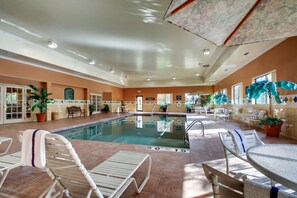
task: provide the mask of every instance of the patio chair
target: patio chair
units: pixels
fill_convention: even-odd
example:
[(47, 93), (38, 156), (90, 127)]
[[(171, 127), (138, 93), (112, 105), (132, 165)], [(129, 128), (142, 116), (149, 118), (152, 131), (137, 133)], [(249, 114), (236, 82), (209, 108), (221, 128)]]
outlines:
[(255, 125), (257, 126), (260, 121), (260, 120), (264, 119), (264, 118), (266, 114), (266, 110), (252, 110), (250, 114), (245, 114), (247, 115), (242, 116), (240, 120), (245, 123), (248, 124), (249, 129), (252, 127), (250, 126), (255, 126)]
[[(222, 144), (224, 148), (224, 150), (226, 161), (226, 173), (229, 174), (230, 172), (230, 159), (236, 157), (244, 161), (245, 162), (249, 163), (246, 157), (246, 153), (244, 152), (237, 146), (241, 144), (242, 143), (236, 143), (234, 138), (230, 132), (219, 132), (219, 137)], [(240, 131), (244, 134), (245, 141), (246, 139), (245, 151), (249, 148), (256, 145), (262, 145), (264, 144), (260, 139), (257, 134), (258, 133), (254, 130), (248, 130), (244, 131)]]
[[(151, 164), (151, 159), (148, 154), (129, 151), (120, 151), (90, 171), (87, 171), (81, 162), (72, 145), (66, 138), (58, 134), (53, 134), (47, 133), (45, 136), (45, 144), (46, 160), (45, 169), (49, 176), (52, 178), (53, 182), (48, 188), (40, 197), (53, 197), (66, 195), (67, 197), (71, 197), (71, 194), (77, 194), (82, 197), (90, 197), (92, 194), (98, 197), (102, 198), (106, 196), (109, 197), (119, 197), (131, 183), (133, 183), (137, 193), (140, 193), (150, 176)], [(148, 167), (146, 176), (139, 188), (135, 180), (132, 176), (136, 171), (147, 159), (148, 161)], [(61, 190), (56, 191), (57, 187)]]
[[(213, 196), (215, 198), (229, 198), (233, 197), (240, 198), (240, 197), (249, 198), (261, 197), (262, 198), (278, 197), (285, 198), (297, 198), (296, 194), (289, 193), (279, 189), (278, 187), (273, 187), (256, 182), (252, 180), (247, 179), (244, 175), (241, 175), (241, 178), (234, 178), (210, 166), (205, 163), (202, 163), (203, 170), (208, 181), (212, 184)], [(285, 190), (290, 190), (289, 188)]]

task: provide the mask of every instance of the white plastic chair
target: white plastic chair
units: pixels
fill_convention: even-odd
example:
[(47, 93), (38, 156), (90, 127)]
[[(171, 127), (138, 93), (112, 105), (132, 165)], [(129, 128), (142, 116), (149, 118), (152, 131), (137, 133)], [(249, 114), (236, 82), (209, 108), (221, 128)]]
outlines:
[[(219, 137), (222, 144), (224, 148), (224, 152), (226, 160), (226, 173), (229, 174), (230, 172), (230, 158), (232, 158), (236, 157), (244, 161), (245, 162), (249, 163), (246, 157), (246, 155), (245, 153), (241, 153), (240, 150), (229, 132), (219, 132)], [(242, 131), (247, 141), (246, 150), (251, 147), (254, 146), (258, 145), (262, 145), (264, 144), (260, 139), (258, 136), (256, 131), (254, 130), (245, 130), (247, 131)]]

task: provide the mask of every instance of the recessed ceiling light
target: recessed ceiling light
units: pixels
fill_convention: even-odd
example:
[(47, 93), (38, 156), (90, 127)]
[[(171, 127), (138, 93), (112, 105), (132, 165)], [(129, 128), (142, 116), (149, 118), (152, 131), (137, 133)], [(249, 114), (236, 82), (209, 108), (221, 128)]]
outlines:
[(53, 48), (54, 49), (58, 47), (58, 44), (56, 42), (52, 41), (48, 41), (48, 46), (49, 48)]
[(176, 80), (176, 77), (171, 78), (174, 80)]
[(248, 55), (249, 53), (250, 52), (246, 52), (245, 54), (244, 52), (244, 56)]
[(150, 81), (152, 79), (148, 78), (147, 77), (147, 81)]
[(209, 55), (210, 54), (210, 50), (208, 49), (204, 49), (203, 52), (204, 55)]
[(95, 65), (96, 63), (97, 62), (93, 59), (92, 58), (89, 62), (90, 65)]
[(115, 72), (114, 69), (110, 69), (110, 73), (114, 74), (113, 73)]
[(197, 73), (194, 75), (198, 76), (201, 74)]

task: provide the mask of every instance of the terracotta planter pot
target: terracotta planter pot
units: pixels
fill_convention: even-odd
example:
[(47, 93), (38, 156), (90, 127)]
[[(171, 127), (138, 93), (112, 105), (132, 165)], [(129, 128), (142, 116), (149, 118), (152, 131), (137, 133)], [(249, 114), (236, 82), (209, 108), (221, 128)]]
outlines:
[(44, 113), (45, 114), (40, 113), (38, 114), (36, 114), (37, 120), (37, 122), (44, 122), (46, 119), (47, 115)]
[(281, 127), (283, 123), (278, 123), (280, 124), (276, 125), (275, 124), (271, 126), (270, 126), (267, 124), (262, 125), (264, 126), (264, 131), (265, 131), (267, 136), (274, 137), (279, 137), (279, 135), (281, 131)]

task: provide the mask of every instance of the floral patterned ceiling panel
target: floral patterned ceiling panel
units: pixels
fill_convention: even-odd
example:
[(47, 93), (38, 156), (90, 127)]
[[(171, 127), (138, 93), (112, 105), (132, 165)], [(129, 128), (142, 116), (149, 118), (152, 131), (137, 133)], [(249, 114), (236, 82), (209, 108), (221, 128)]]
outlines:
[(256, 0), (194, 0), (196, 1), (187, 0), (191, 3), (181, 9), (177, 12), (173, 14), (174, 10), (178, 9), (183, 3), (187, 4), (187, 1), (173, 0), (165, 16), (165, 20), (166, 20), (207, 40), (220, 46), (224, 44), (225, 41), (240, 22), (246, 15), (256, 2)]
[(219, 46), (231, 46), (264, 41), (289, 37), (297, 35), (297, 0), (172, 0), (172, 1), (164, 17), (165, 20), (199, 36)]
[(247, 19), (240, 27), (231, 38), (227, 41), (226, 46), (238, 45), (243, 44), (283, 38), (289, 37), (297, 35), (297, 0), (262, 0), (259, 4)]

